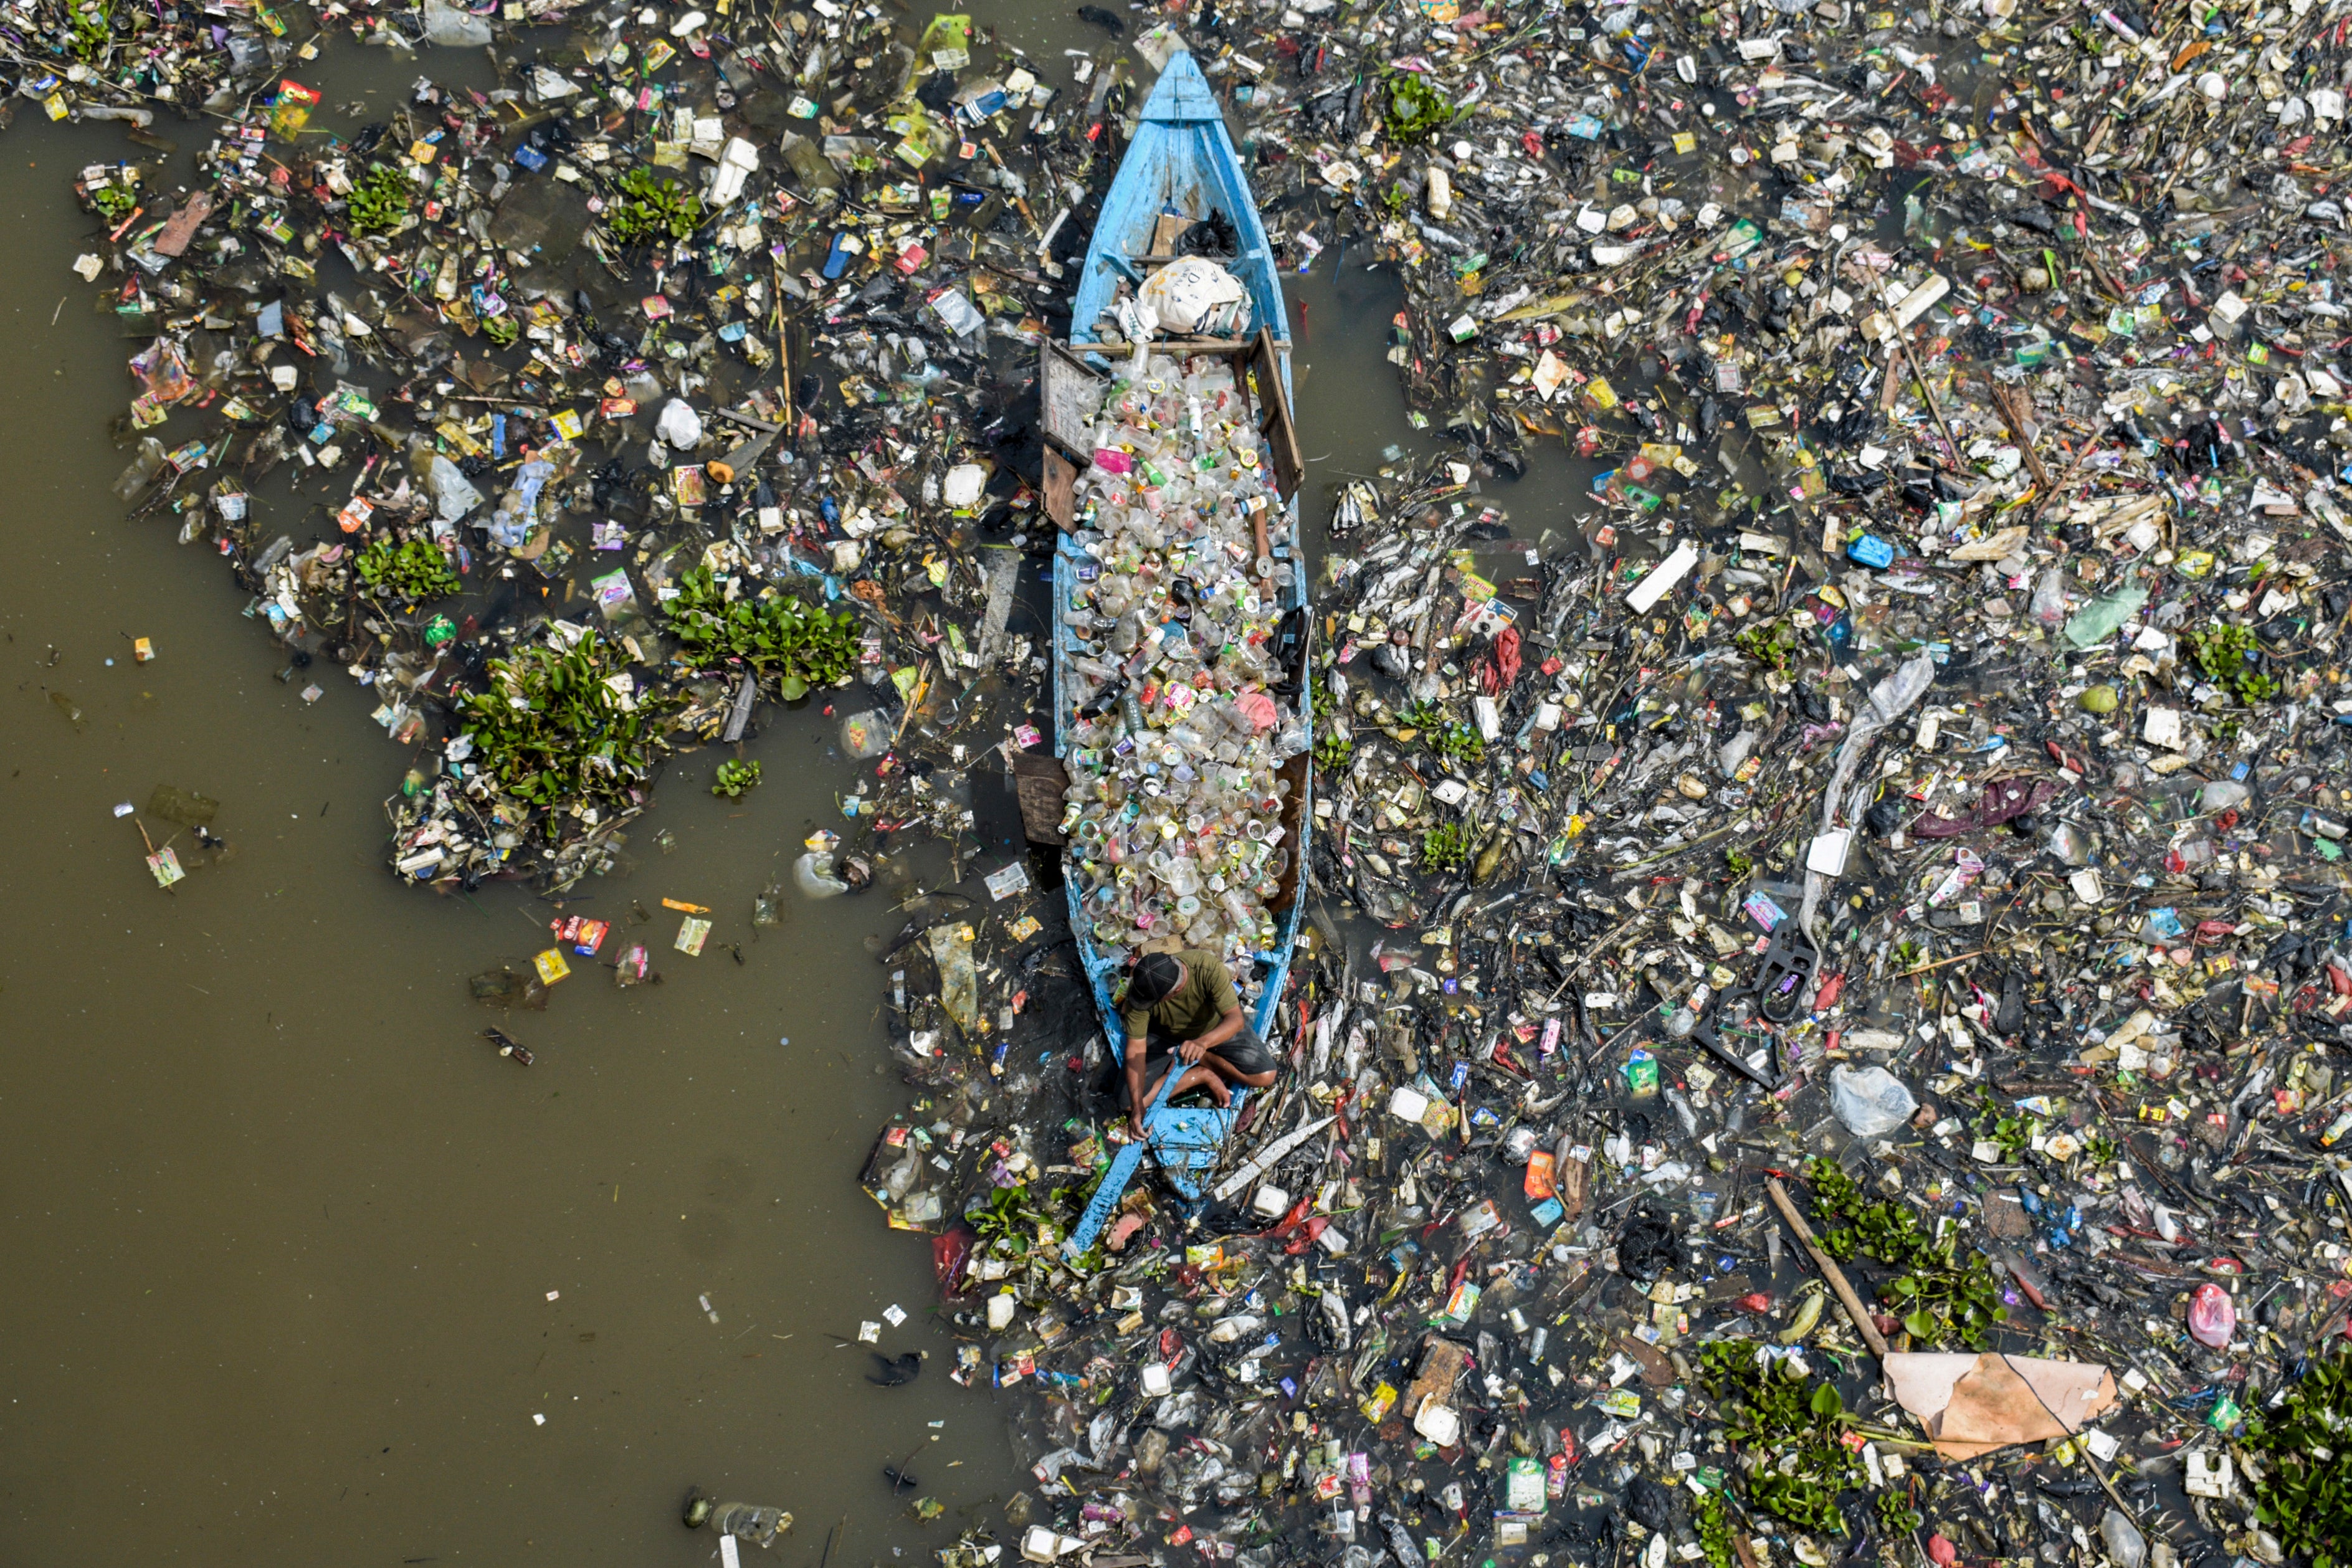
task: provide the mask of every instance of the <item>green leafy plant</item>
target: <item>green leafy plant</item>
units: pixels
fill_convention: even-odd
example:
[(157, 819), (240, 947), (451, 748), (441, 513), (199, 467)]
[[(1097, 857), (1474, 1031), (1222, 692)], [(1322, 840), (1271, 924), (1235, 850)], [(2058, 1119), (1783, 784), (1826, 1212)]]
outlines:
[(1986, 1091), (1979, 1090), (1979, 1108), (1973, 1120), (1972, 1129), (1978, 1137), (1996, 1144), (2000, 1149), (2001, 1164), (2015, 1163), (2029, 1146), (2039, 1127), (2037, 1119), (2011, 1111)]
[(91, 193), (89, 199), (92, 204), (100, 214), (110, 220), (124, 217), (139, 204), (136, 191), (125, 184), (117, 183), (107, 186)]
[(1465, 723), (1454, 722), (1433, 727), (1424, 732), (1424, 737), (1430, 749), (1440, 757), (1470, 764), (1483, 762), (1486, 753), (1486, 744), (1475, 727)]
[(1744, 881), (1753, 873), (1754, 864), (1752, 856), (1743, 850), (1733, 848), (1723, 852), (1726, 866), (1730, 877), (1736, 881)]
[(345, 200), (352, 228), (358, 233), (386, 232), (398, 228), (410, 211), (411, 185), (406, 176), (394, 167), (380, 163), (372, 164), (364, 175), (354, 183)]
[(1723, 1409), (1725, 1438), (1755, 1449), (1756, 1461), (1747, 1479), (1747, 1492), (1753, 1505), (1801, 1527), (1844, 1533), (1844, 1521), (1837, 1501), (1840, 1493), (1865, 1485), (1868, 1475), (1853, 1451), (1843, 1444), (1844, 1409), (1839, 1391), (1827, 1382), (1811, 1383), (1788, 1359), (1764, 1356), (1752, 1340), (1727, 1339), (1706, 1343), (1700, 1354), (1700, 1381)]
[(659, 711), (653, 702), (641, 698), (625, 707), (614, 678), (627, 673), (626, 655), (591, 632), (568, 649), (551, 643), (532, 643), (489, 664), (490, 688), (461, 697), (459, 706), (481, 768), (504, 792), (532, 807), (633, 804), (663, 749)]
[(1918, 1529), (1923, 1521), (1920, 1514), (1910, 1506), (1907, 1494), (1891, 1488), (1878, 1493), (1874, 1500), (1883, 1532), (1888, 1535), (1905, 1535)]
[(77, 0), (68, 7), (67, 16), (71, 31), (70, 47), (77, 59), (87, 62), (103, 54), (111, 44), (113, 29), (111, 8), (104, 0)]
[(1437, 825), (1424, 831), (1420, 846), (1420, 865), (1423, 872), (1455, 871), (1466, 862), (1470, 849), (1470, 834), (1465, 824), (1450, 822)]
[(1843, 1263), (1863, 1253), (1904, 1271), (1880, 1287), (1879, 1298), (1900, 1314), (1903, 1325), (1916, 1340), (1931, 1343), (1956, 1336), (1972, 1348), (1981, 1348), (1993, 1325), (2007, 1319), (1988, 1260), (1973, 1251), (1961, 1255), (1957, 1236), (1938, 1241), (1920, 1228), (1916, 1211), (1901, 1202), (1867, 1202), (1859, 1186), (1834, 1160), (1817, 1156), (1807, 1163), (1805, 1175), (1812, 1185), (1816, 1207), (1836, 1225), (1825, 1227), (1820, 1239), (1824, 1251)]
[(2253, 1488), (2258, 1519), (2273, 1531), (2291, 1559), (2308, 1553), (2313, 1568), (2335, 1568), (2352, 1560), (2352, 1477), (2343, 1462), (2347, 1446), (2352, 1446), (2352, 1351), (2339, 1351), (2331, 1357), (2313, 1360), (2304, 1376), (2286, 1389), (2284, 1400), (2275, 1410), (2258, 1411), (2249, 1418), (2245, 1441), (2261, 1460), (2261, 1474)]
[(1435, 133), (1454, 118), (1454, 110), (1441, 93), (1418, 73), (1391, 72), (1384, 77), (1383, 120), (1391, 138), (1401, 142), (1416, 142)]
[(440, 598), (457, 593), (463, 585), (438, 544), (426, 538), (413, 538), (400, 543), (385, 537), (372, 540), (354, 561), (354, 572), (368, 588), (414, 602)]
[(1313, 754), (1316, 766), (1328, 771), (1338, 772), (1345, 769), (1353, 758), (1353, 740), (1349, 737), (1326, 729), (1314, 743)]
[(2281, 687), (2275, 677), (2248, 668), (2248, 656), (2257, 651), (2257, 641), (2251, 628), (2242, 625), (2225, 625), (2189, 630), (2181, 638), (2196, 667), (2206, 678), (2250, 706), (2275, 695)]
[(1024, 1255), (1034, 1240), (1038, 1225), (1045, 1218), (1031, 1201), (1028, 1186), (1018, 1184), (995, 1187), (985, 1204), (965, 1212), (980, 1245)]
[(711, 790), (714, 796), (739, 799), (761, 781), (761, 764), (755, 760), (729, 759), (719, 764)]
[(480, 323), (483, 332), (496, 347), (504, 348), (512, 346), (520, 336), (520, 328), (515, 318), (508, 313), (482, 319)]
[(677, 593), (667, 605), (671, 628), (694, 668), (708, 669), (731, 664), (747, 665), (785, 702), (799, 700), (815, 686), (835, 683), (849, 674), (856, 660), (858, 619), (849, 612), (834, 613), (791, 594), (727, 599), (724, 586), (709, 568), (698, 568), (680, 576)]
[(1727, 1512), (1721, 1494), (1712, 1490), (1699, 1492), (1692, 1506), (1693, 1519), (1697, 1538), (1710, 1568), (1734, 1568), (1737, 1560)]
[(1740, 653), (1778, 674), (1786, 676), (1791, 667), (1801, 645), (1800, 635), (1793, 622), (1787, 619), (1778, 619), (1744, 629), (1734, 635), (1734, 645)]
[(681, 188), (675, 181), (656, 177), (647, 168), (638, 167), (623, 175), (617, 184), (621, 200), (606, 211), (606, 226), (623, 245), (635, 246), (661, 238), (683, 241), (704, 223), (706, 209), (700, 197)]
[(1409, 704), (1397, 715), (1396, 723), (1399, 727), (1424, 731), (1435, 728), (1444, 722), (1444, 713), (1440, 706), (1433, 700), (1418, 700)]

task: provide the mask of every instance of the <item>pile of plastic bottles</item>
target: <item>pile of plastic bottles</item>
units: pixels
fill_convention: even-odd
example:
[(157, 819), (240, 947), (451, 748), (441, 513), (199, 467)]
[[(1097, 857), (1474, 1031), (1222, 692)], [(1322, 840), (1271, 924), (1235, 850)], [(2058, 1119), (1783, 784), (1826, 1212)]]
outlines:
[(1303, 727), (1268, 688), (1281, 677), (1271, 649), (1289, 571), (1278, 575), (1271, 552), (1290, 528), (1286, 507), (1261, 458), (1256, 434), (1227, 364), (1153, 357), (1141, 379), (1112, 382), (1094, 426), (1095, 461), (1079, 481), (1079, 546), (1092, 558), (1062, 615), (1080, 639), (1067, 763), (1071, 777), (1065, 823), (1095, 942), (1111, 951), (1165, 936), (1232, 954), (1271, 947), (1276, 934), (1267, 905), (1277, 894), (1296, 846), (1282, 822), (1291, 786), (1276, 769), (1307, 746)]

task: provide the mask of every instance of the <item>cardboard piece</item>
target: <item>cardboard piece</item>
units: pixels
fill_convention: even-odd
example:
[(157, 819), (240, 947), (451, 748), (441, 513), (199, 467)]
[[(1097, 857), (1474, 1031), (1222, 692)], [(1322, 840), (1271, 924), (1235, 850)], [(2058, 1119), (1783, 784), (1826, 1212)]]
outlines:
[(1409, 1417), (1418, 1416), (1424, 1406), (1449, 1406), (1453, 1391), (1468, 1356), (1466, 1347), (1434, 1334), (1426, 1337), (1416, 1377), (1406, 1391), (1400, 1413)]
[(1999, 1448), (2075, 1435), (2115, 1406), (2118, 1398), (2114, 1376), (2105, 1366), (1989, 1353), (1981, 1354), (1894, 1353), (1885, 1357), (1885, 1371), (1902, 1406), (1922, 1421), (1939, 1456), (1969, 1460)]

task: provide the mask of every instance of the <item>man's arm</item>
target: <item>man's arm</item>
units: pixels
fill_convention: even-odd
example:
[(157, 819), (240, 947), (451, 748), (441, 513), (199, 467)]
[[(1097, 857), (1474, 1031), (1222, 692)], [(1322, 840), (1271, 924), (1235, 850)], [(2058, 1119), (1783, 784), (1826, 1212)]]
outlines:
[(1245, 1019), (1230, 972), (1221, 961), (1215, 961), (1205, 967), (1202, 978), (1210, 989), (1210, 999), (1220, 1009), (1219, 1021), (1183, 1049), (1183, 1059), (1188, 1062), (1197, 1062), (1203, 1059), (1209, 1051), (1237, 1036), (1245, 1028)]
[(1144, 1102), (1145, 1067), (1148, 1051), (1146, 1034), (1130, 1032), (1126, 1039), (1125, 1072), (1131, 1110), (1131, 1128), (1139, 1138), (1142, 1133), (1146, 1106)]
[(1218, 1022), (1198, 1038), (1181, 1046), (1180, 1054), (1187, 1063), (1197, 1063), (1213, 1049), (1237, 1036), (1245, 1026), (1244, 1015), (1239, 1006), (1235, 1005), (1225, 1011)]

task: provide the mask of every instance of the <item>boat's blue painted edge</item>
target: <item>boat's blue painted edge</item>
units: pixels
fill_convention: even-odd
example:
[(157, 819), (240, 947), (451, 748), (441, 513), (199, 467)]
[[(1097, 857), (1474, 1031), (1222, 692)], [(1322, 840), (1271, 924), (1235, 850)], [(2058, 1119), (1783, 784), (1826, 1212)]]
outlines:
[[(1279, 343), (1290, 341), (1279, 279), (1248, 183), (1208, 85), (1189, 54), (1178, 54), (1161, 75), (1107, 197), (1086, 258), (1074, 307), (1073, 345), (1096, 341), (1092, 325), (1115, 292), (1118, 273), (1104, 257), (1128, 255), (1132, 233), (1145, 239), (1170, 196), (1206, 185), (1213, 207), (1226, 214), (1241, 240), (1241, 254), (1228, 266), (1250, 290), (1256, 327), (1269, 327)], [(1089, 1249), (1131, 1181), (1147, 1145), (1181, 1199), (1197, 1204), (1204, 1179), (1248, 1098), (1242, 1091), (1225, 1109), (1154, 1106), (1147, 1116), (1145, 1143), (1121, 1145), (1064, 1249), (1072, 1257)], [(1252, 1025), (1278, 1056), (1286, 1040), (1278, 1023), (1306, 901), (1303, 877), (1312, 829), (1312, 771), (1298, 809), (1299, 883), (1283, 920)], [(1055, 756), (1066, 756), (1075, 640), (1060, 613), (1071, 601), (1080, 552), (1066, 534), (1057, 543), (1053, 573), (1055, 609), (1052, 639)], [(1113, 1054), (1123, 1050), (1123, 1027), (1111, 998), (1119, 963), (1096, 947), (1075, 882), (1064, 882), (1071, 929)], [(1306, 569), (1295, 495), (1289, 504), (1293, 545), (1289, 608), (1307, 602)], [(1288, 357), (1278, 358), (1286, 398), (1292, 389)], [(1311, 743), (1311, 706), (1301, 696), (1302, 716)]]
[(1222, 111), (1206, 79), (1189, 50), (1174, 54), (1147, 99), (1139, 118), (1143, 122), (1177, 123), (1202, 120), (1222, 120)]

